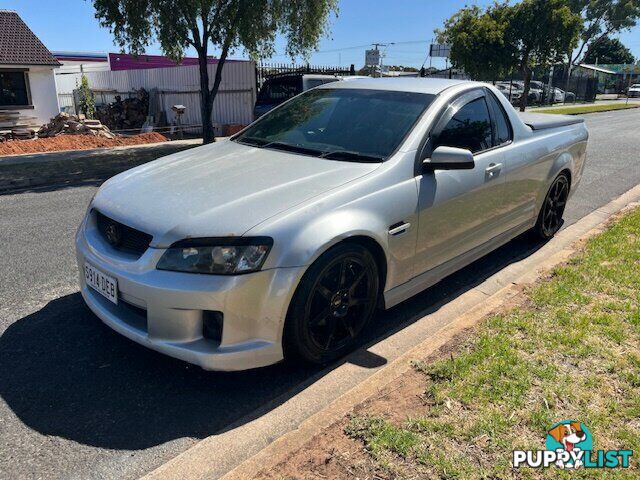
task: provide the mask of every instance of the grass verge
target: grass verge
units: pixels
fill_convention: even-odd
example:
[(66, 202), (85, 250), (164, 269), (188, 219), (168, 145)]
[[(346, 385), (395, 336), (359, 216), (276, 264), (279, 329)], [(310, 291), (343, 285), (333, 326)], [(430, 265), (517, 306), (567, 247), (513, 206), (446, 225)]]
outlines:
[(636, 108), (640, 107), (640, 105), (631, 103), (632, 104), (620, 103), (613, 103), (611, 104), (602, 104), (584, 105), (564, 107), (531, 110), (531, 112), (536, 113), (562, 114), (573, 115), (619, 110), (625, 109)]
[[(508, 312), (488, 318), (447, 359), (416, 365), (419, 382), (423, 382), (423, 404), (394, 414), (372, 407), (351, 417), (343, 430), (347, 435), (363, 445), (376, 475), (391, 478), (455, 478), (470, 479), (505, 478), (639, 478), (640, 452), (640, 208), (620, 218), (604, 232), (589, 241), (580, 255), (553, 271), (550, 277), (528, 291), (524, 303)], [(554, 423), (566, 419), (577, 419), (585, 423), (593, 435), (595, 449), (633, 449), (630, 469), (603, 470), (514, 469), (509, 465), (513, 449), (544, 449), (544, 437)], [(402, 405), (399, 401), (387, 399), (387, 405)]]

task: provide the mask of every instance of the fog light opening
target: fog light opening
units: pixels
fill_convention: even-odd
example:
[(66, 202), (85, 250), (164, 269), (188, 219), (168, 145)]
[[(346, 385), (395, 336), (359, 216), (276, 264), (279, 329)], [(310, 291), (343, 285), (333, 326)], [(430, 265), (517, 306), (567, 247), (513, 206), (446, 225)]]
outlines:
[(218, 311), (203, 311), (203, 330), (202, 334), (204, 338), (220, 343), (221, 342), (223, 325), (223, 313)]

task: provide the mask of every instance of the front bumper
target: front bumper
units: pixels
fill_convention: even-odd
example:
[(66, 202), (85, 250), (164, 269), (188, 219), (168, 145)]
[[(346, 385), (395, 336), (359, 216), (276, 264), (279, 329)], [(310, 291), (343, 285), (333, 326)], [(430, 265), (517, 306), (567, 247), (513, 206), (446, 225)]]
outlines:
[[(81, 293), (89, 308), (106, 324), (124, 336), (151, 349), (200, 366), (207, 370), (242, 370), (270, 365), (283, 359), (282, 340), (284, 321), (290, 300), (303, 272), (304, 267), (271, 269), (238, 276), (222, 276), (181, 273), (155, 270), (155, 265), (165, 250), (150, 248), (138, 259), (112, 249), (99, 235), (88, 215), (76, 234), (76, 253), (79, 271)], [(85, 261), (117, 279), (118, 284), (118, 306), (112, 303), (86, 284), (84, 274)], [(203, 337), (203, 316), (205, 311), (222, 312), (224, 317), (220, 342)]]

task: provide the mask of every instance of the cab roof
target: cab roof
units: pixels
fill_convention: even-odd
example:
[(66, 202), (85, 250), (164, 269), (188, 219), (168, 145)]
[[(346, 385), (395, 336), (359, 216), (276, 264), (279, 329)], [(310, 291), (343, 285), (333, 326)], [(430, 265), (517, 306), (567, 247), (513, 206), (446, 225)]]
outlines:
[(410, 78), (395, 77), (391, 78), (369, 78), (355, 79), (344, 82), (335, 82), (322, 85), (317, 88), (362, 89), (397, 91), (423, 93), (437, 95), (447, 88), (464, 83), (477, 83), (463, 80), (455, 80), (436, 78)]

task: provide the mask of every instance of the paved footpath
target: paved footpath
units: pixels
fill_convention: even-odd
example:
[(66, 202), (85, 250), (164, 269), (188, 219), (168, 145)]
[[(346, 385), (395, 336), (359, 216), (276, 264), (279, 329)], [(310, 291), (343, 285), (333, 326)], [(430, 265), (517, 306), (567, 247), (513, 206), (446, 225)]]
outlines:
[[(232, 374), (206, 372), (147, 350), (109, 331), (87, 310), (77, 292), (72, 240), (77, 225), (96, 188), (83, 186), (39, 192), (0, 196), (0, 411), (0, 478), (135, 478), (154, 469), (207, 436), (226, 431), (227, 427), (262, 406), (293, 396), (326, 374), (327, 370), (303, 366), (279, 365), (255, 371)], [(591, 135), (588, 163), (582, 183), (569, 205), (566, 217), (568, 225), (640, 183), (640, 109), (587, 115)], [(450, 298), (513, 261), (531, 246), (519, 239), (442, 282), (427, 297), (411, 300), (381, 316), (367, 341), (388, 336), (398, 324), (418, 316), (435, 303)]]

